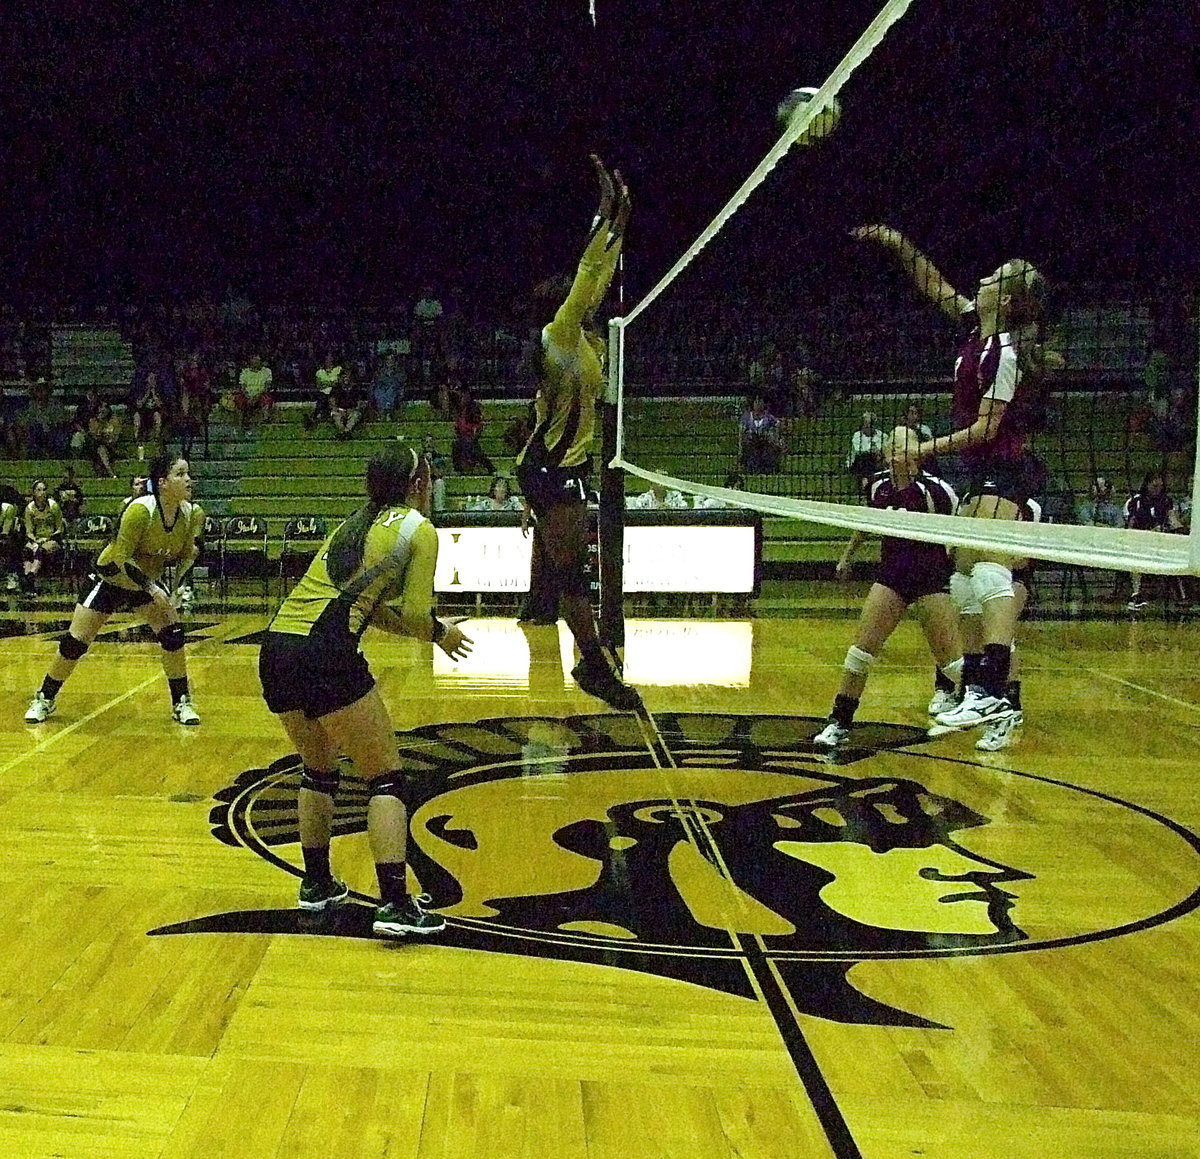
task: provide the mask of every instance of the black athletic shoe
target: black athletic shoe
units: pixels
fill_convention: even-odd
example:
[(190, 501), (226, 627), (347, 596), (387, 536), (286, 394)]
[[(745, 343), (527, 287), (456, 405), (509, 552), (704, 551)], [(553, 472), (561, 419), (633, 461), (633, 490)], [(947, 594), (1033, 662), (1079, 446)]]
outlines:
[(613, 672), (606, 662), (589, 662), (583, 659), (572, 671), (572, 676), (580, 687), (586, 692), (602, 700), (611, 707), (623, 711), (632, 711), (641, 705), (640, 695), (634, 688), (622, 682)]
[(409, 897), (401, 905), (387, 904), (377, 908), (373, 923), (373, 933), (386, 937), (404, 937), (409, 935), (426, 936), (444, 931), (446, 924), (445, 918), (438, 914), (428, 913), (425, 908), (431, 901), (429, 895), (422, 894), (416, 897)]

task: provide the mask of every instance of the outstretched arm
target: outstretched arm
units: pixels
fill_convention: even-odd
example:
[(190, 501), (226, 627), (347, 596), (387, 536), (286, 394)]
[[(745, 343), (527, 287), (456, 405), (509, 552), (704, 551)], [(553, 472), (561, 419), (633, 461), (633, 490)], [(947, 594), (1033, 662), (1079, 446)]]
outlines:
[(579, 265), (569, 293), (549, 327), (550, 340), (569, 349), (574, 349), (574, 341), (586, 318), (597, 306), (607, 292), (614, 271), (625, 221), (628, 217), (628, 192), (622, 183), (619, 204), (613, 181), (597, 156), (593, 154), (592, 159), (600, 187), (600, 202), (592, 232)]
[(857, 239), (874, 241), (894, 253), (900, 259), (918, 291), (953, 320), (957, 321), (970, 304), (968, 300), (958, 293), (929, 259), (898, 231), (885, 225), (873, 224), (859, 227), (851, 231), (851, 236)]

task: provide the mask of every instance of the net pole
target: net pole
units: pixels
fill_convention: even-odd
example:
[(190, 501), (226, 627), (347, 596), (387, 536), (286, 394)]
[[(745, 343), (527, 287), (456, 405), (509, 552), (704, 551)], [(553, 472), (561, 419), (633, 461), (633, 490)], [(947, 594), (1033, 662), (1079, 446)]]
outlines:
[(1200, 299), (1193, 299), (1196, 307), (1197, 349), (1198, 354), (1196, 403), (1197, 411), (1197, 421), (1194, 450), (1189, 539), (1189, 560), (1190, 570), (1193, 575), (1200, 575), (1200, 519), (1197, 514), (1200, 509)]
[(620, 318), (609, 321), (608, 342), (608, 375), (604, 396), (599, 404), (601, 435), (600, 501), (598, 515), (600, 610), (598, 629), (601, 644), (614, 653), (625, 645), (625, 630), (623, 607), (624, 491), (624, 471), (613, 465), (619, 456), (623, 361), (623, 327)]

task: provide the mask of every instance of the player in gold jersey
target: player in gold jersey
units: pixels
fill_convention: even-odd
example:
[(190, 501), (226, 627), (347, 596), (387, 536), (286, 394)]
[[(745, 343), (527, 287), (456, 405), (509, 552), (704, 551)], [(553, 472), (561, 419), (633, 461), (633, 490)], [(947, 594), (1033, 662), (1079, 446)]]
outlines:
[[(427, 935), (444, 929), (445, 919), (424, 910), (430, 898), (408, 896), (405, 866), (408, 822), (404, 780), (391, 720), (358, 644), (368, 626), (434, 643), (455, 660), (469, 654), (472, 643), (456, 624), (440, 621), (432, 612), (438, 536), (426, 516), (430, 493), (429, 463), (412, 448), (393, 447), (369, 460), (366, 473), (367, 503), (333, 532), (271, 621), (260, 652), (259, 671), (267, 707), (276, 714), (303, 761), (298, 808), (304, 871), (298, 905), (318, 912), (348, 896), (348, 887), (332, 875), (329, 856), (335, 798), (340, 781), (338, 753), (345, 753), (369, 785), (368, 832), (382, 900), (372, 927), (380, 936)], [(398, 611), (387, 605), (398, 600)]]
[(546, 603), (560, 612), (574, 635), (582, 657), (572, 674), (581, 688), (617, 709), (630, 710), (641, 704), (637, 692), (617, 678), (601, 647), (591, 606), (586, 568), (587, 491), (596, 402), (604, 385), (603, 340), (592, 328), (594, 315), (612, 282), (630, 210), (630, 195), (618, 171), (610, 177), (598, 156), (591, 157), (600, 184), (601, 200), (593, 228), (568, 294), (541, 335), (541, 359), (534, 431), (517, 458), (517, 477), (534, 517), (530, 592), (546, 593)]
[(57, 501), (49, 495), (46, 483), (42, 480), (36, 480), (31, 497), (24, 514), (25, 544), (23, 554), (23, 581), (25, 592), (36, 593), (38, 577), (47, 563), (60, 551), (65, 531), (65, 521)]
[[(42, 685), (34, 697), (24, 718), (27, 724), (43, 723), (55, 710), (57, 694), (110, 616), (116, 611), (137, 611), (154, 631), (162, 648), (162, 661), (170, 689), (173, 719), (180, 724), (195, 725), (200, 722), (190, 695), (184, 650), (184, 630), (178, 621), (176, 590), (199, 554), (198, 541), (203, 534), (204, 512), (190, 500), (192, 485), (187, 459), (164, 455), (152, 462), (149, 477), (152, 493), (131, 502), (123, 512), (113, 540), (102, 549)], [(159, 581), (168, 564), (175, 564), (174, 590), (168, 592)]]

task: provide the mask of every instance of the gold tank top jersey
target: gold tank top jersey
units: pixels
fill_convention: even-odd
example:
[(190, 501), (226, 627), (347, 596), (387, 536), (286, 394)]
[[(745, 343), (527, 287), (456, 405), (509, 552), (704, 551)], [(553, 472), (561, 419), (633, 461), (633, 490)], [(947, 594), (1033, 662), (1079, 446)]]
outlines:
[(27, 534), (36, 539), (51, 538), (62, 534), (65, 524), (60, 508), (55, 500), (49, 499), (45, 508), (40, 508), (32, 501), (26, 506), (25, 517)]
[(132, 500), (124, 509), (112, 541), (103, 548), (96, 560), (96, 571), (106, 582), (126, 590), (140, 590), (141, 586), (126, 571), (126, 564), (132, 564), (150, 580), (157, 580), (168, 564), (183, 560), (191, 554), (198, 539), (203, 535), (204, 513), (199, 506), (188, 501), (181, 502), (172, 525), (167, 526), (156, 498), (150, 495)]
[(280, 606), (268, 630), (285, 634), (359, 639), (378, 605), (402, 598), (406, 604), (424, 592), (423, 603), (429, 605), (428, 593), (432, 591), (437, 542), (434, 526), (415, 509), (400, 506), (383, 509), (367, 531), (361, 565), (341, 589), (331, 580), (328, 570), (328, 552), (340, 526), (324, 541), (306, 572)]
[(608, 290), (621, 249), (621, 239), (599, 222), (595, 227), (578, 268), (571, 290), (551, 323), (542, 330), (543, 364), (542, 380), (535, 402), (537, 422), (532, 436), (518, 457), (518, 463), (572, 467), (586, 462), (594, 434), (596, 402), (604, 386), (604, 344), (600, 336), (583, 329)]

